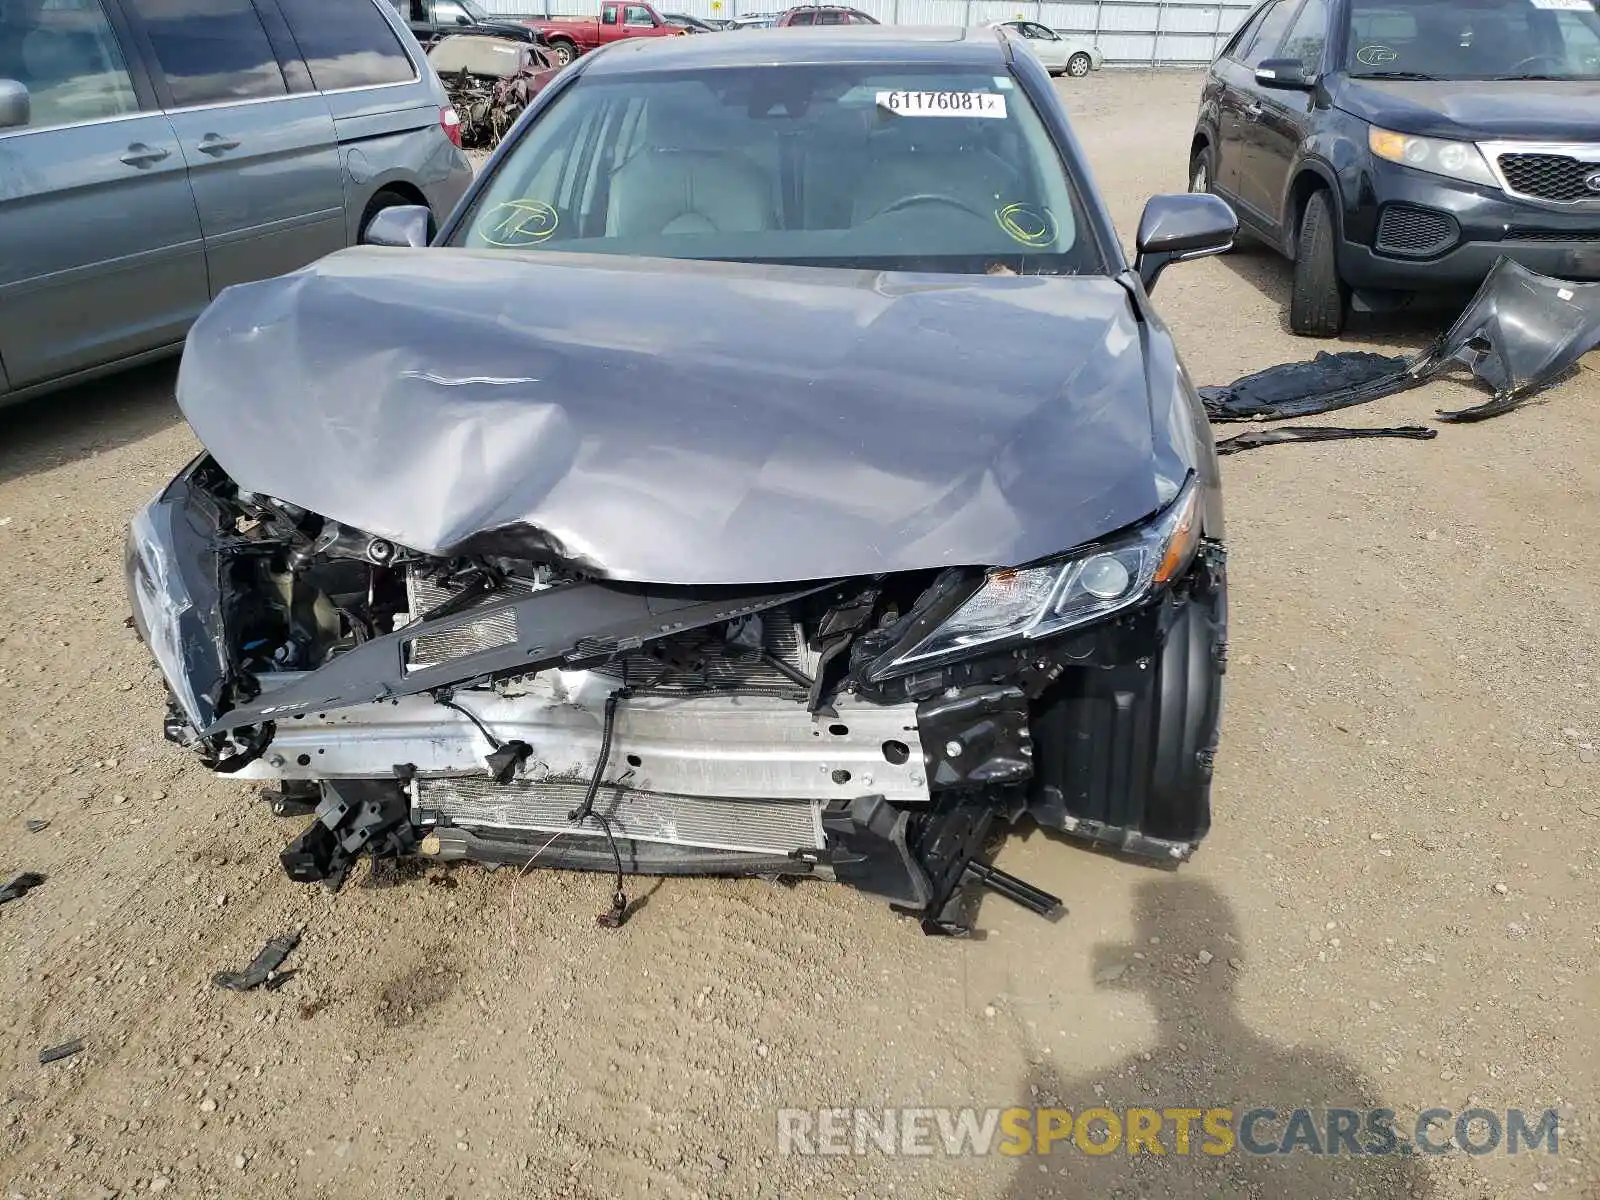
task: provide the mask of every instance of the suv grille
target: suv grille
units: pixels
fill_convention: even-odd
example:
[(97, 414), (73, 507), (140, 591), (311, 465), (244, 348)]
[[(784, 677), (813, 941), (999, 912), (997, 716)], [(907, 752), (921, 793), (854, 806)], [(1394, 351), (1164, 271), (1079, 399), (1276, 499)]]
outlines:
[(1518, 227), (1511, 227), (1506, 236), (1506, 240), (1536, 242), (1593, 242), (1600, 241), (1600, 229), (1588, 230), (1558, 231)]
[(1511, 192), (1546, 201), (1569, 203), (1586, 200), (1600, 200), (1600, 191), (1589, 187), (1586, 180), (1600, 168), (1600, 162), (1581, 160), (1567, 155), (1540, 153), (1502, 153), (1497, 161)]
[(1391, 204), (1384, 208), (1379, 222), (1375, 247), (1380, 252), (1398, 256), (1417, 257), (1440, 253), (1454, 245), (1459, 238), (1459, 225), (1450, 214), (1404, 204)]

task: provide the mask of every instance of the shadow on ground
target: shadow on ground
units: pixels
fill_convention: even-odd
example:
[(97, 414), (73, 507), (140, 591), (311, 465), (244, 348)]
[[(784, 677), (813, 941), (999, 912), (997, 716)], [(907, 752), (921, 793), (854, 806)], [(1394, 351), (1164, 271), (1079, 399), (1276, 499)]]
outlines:
[[(1422, 350), (1447, 330), (1471, 298), (1471, 292), (1417, 298), (1415, 306), (1388, 313), (1351, 313), (1343, 337), (1330, 341), (1307, 339), (1304, 357), (1309, 358), (1319, 349), (1361, 348), (1369, 345), (1382, 349)], [(1230, 271), (1279, 307), (1278, 326), (1288, 334), (1288, 307), (1293, 281), (1293, 265), (1271, 248), (1257, 241), (1243, 238), (1236, 249), (1218, 260)]]
[[(1368, 1110), (1385, 1106), (1375, 1087), (1349, 1061), (1318, 1046), (1333, 1040), (1333, 1031), (1316, 1027), (1284, 1029), (1268, 1036), (1244, 1022), (1235, 989), (1264, 985), (1251, 973), (1248, 948), (1240, 945), (1231, 904), (1210, 884), (1193, 878), (1158, 878), (1143, 883), (1136, 892), (1136, 942), (1098, 948), (1094, 965), (1097, 984), (1139, 995), (1153, 1010), (1159, 1023), (1159, 1045), (1089, 1074), (1066, 1075), (1038, 1066), (1016, 1102), (1025, 1106), (1059, 1106), (1077, 1114), (1095, 1106), (1125, 1115), (1128, 1109), (1233, 1109), (1232, 1128), (1237, 1136), (1244, 1112), (1258, 1107), (1276, 1109), (1278, 1120), (1262, 1119), (1251, 1130), (1256, 1143), (1282, 1143), (1295, 1109), (1307, 1109), (1321, 1128), (1328, 1109)], [(1212, 1196), (1341, 1200), (1368, 1196), (1394, 1200), (1435, 1195), (1421, 1162), (1400, 1153), (1384, 1156), (1258, 1156), (1244, 1153), (1206, 1154), (1200, 1148), (1214, 1142), (1195, 1119), (1189, 1154), (1177, 1154), (1173, 1121), (1162, 1127), (1163, 1155), (1128, 1153), (1124, 1143), (1105, 1155), (1086, 1154), (1068, 1139), (1054, 1145), (1048, 1157), (1023, 1157), (1005, 1195), (1010, 1200), (1121, 1200)], [(1201, 950), (1216, 956), (1207, 965), (1198, 963)]]
[(140, 368), (0, 408), (0, 483), (64, 465), (141, 440), (182, 422), (174, 397), (177, 365), (175, 360)]

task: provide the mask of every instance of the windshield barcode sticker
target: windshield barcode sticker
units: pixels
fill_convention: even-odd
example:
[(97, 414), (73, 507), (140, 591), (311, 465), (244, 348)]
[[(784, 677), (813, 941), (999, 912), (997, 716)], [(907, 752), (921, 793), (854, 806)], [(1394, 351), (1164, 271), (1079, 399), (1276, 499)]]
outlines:
[(1005, 119), (1007, 115), (1006, 96), (997, 93), (981, 92), (914, 91), (881, 91), (876, 94), (876, 105), (899, 115), (911, 116), (974, 117)]

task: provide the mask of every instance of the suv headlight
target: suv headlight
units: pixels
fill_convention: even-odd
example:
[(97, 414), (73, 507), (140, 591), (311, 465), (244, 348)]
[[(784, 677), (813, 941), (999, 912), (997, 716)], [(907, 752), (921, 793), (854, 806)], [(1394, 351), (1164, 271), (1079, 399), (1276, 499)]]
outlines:
[(1500, 185), (1480, 150), (1474, 143), (1417, 136), (1395, 132), (1372, 125), (1369, 129), (1369, 149), (1379, 158), (1432, 173), (1496, 188)]
[(1200, 489), (1192, 477), (1178, 497), (1156, 517), (1123, 538), (1086, 547), (1045, 565), (1031, 568), (991, 570), (975, 592), (923, 639), (871, 671), (875, 678), (893, 677), (913, 669), (971, 656), (975, 649), (996, 644), (1047, 637), (1092, 622), (1140, 603), (1162, 586), (1181, 576), (1193, 559), (1201, 534)]

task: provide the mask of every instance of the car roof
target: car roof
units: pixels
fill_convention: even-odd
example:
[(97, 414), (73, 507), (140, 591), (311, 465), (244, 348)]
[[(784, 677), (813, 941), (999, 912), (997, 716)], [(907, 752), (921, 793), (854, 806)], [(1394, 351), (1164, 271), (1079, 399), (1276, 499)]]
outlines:
[(1008, 53), (1000, 35), (991, 31), (935, 26), (808, 26), (729, 32), (710, 38), (628, 39), (578, 61), (586, 64), (585, 73), (600, 76), (786, 64), (895, 63), (978, 65), (1004, 71)]

